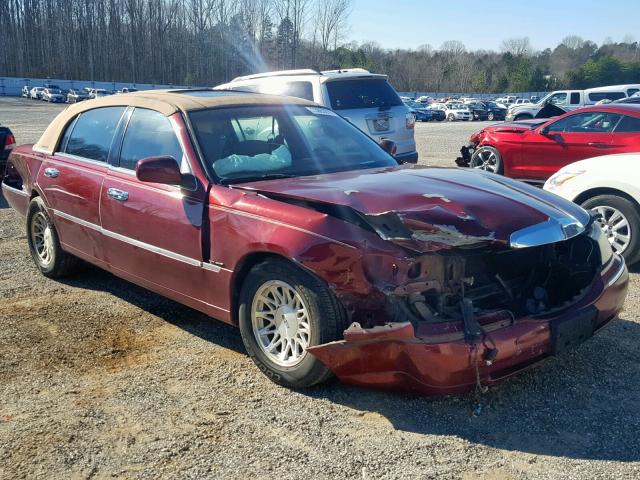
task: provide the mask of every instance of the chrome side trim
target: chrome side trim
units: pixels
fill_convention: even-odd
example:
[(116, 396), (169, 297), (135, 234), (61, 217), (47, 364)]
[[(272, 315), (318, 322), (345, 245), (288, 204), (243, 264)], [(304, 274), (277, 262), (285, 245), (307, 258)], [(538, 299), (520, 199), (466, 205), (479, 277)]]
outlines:
[(202, 263), (201, 261), (184, 256), (138, 240), (126, 236), (101, 228), (100, 231), (106, 236), (154, 253), (194, 266), (201, 267)]
[[(213, 264), (179, 254), (129, 237), (103, 228), (100, 226), (71, 215), (65, 213), (54, 209), (52, 211), (54, 215), (69, 221), (73, 222), (102, 234), (106, 236), (134, 246), (186, 264), (204, 269), (218, 274), (223, 268)], [(232, 272), (232, 270), (224, 269), (225, 271)]]
[(623, 257), (619, 256), (620, 261), (620, 265), (618, 269), (611, 279), (607, 282), (606, 287), (607, 288), (608, 288), (616, 283), (624, 273), (626, 265)]
[(10, 186), (5, 183), (2, 183), (2, 189), (6, 189), (6, 190), (19, 195), (27, 197), (29, 196), (29, 193)]

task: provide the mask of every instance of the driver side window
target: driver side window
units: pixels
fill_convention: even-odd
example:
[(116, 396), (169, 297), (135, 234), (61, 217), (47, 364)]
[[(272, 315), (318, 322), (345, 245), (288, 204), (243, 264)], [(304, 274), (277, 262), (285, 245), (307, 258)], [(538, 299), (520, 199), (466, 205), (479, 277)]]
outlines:
[(548, 103), (549, 103), (556, 106), (565, 106), (567, 103), (567, 94), (566, 92), (564, 93), (557, 93), (550, 97)]
[(614, 113), (604, 112), (584, 112), (562, 118), (550, 125), (548, 130), (551, 132), (570, 133), (611, 133), (620, 119), (620, 115)]
[(167, 156), (173, 157), (181, 167), (183, 173), (189, 173), (189, 167), (183, 154), (182, 149), (168, 118), (159, 112), (143, 108), (136, 108), (132, 114), (127, 127), (122, 145), (119, 167), (127, 169), (135, 170), (137, 162), (142, 159), (150, 157)]

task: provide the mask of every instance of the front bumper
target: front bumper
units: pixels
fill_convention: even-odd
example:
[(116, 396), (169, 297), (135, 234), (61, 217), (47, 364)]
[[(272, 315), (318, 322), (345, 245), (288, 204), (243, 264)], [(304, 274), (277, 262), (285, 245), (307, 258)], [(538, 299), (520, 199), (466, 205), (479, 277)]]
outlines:
[(460, 148), (461, 157), (456, 158), (455, 162), (457, 166), (464, 167), (469, 167), (470, 165), (471, 159), (476, 148), (476, 144), (470, 143)]
[[(467, 392), (476, 386), (476, 362), (488, 354), (488, 347), (479, 343), (476, 351), (464, 340), (462, 322), (421, 325), (416, 328), (408, 321), (367, 329), (352, 325), (345, 333), (344, 340), (313, 347), (308, 350), (333, 371), (340, 380), (349, 384), (398, 390), (410, 390), (430, 395), (438, 395)], [(607, 269), (596, 279), (582, 299), (562, 313), (545, 318), (526, 317), (513, 322), (509, 315), (485, 317), (478, 319), (495, 343), (497, 355), (491, 363), (479, 361), (478, 370), (482, 385), (497, 384), (555, 354), (552, 327), (567, 319), (586, 314), (593, 315), (591, 322), (592, 331), (596, 332), (618, 315), (622, 308), (628, 287), (628, 274), (623, 260), (616, 256)]]

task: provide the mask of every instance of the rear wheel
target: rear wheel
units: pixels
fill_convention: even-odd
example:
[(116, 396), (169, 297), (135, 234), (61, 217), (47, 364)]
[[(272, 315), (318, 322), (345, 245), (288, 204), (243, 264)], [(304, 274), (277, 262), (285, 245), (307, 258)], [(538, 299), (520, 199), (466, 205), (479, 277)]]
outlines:
[(626, 262), (630, 265), (640, 260), (640, 216), (634, 203), (623, 197), (612, 195), (600, 195), (589, 199), (581, 204), (584, 208), (592, 211), (600, 216), (599, 223), (611, 245), (614, 252), (623, 256)]
[(501, 174), (503, 173), (503, 164), (501, 156), (496, 148), (489, 146), (483, 146), (476, 150), (473, 154), (470, 162), (470, 166), (475, 169), (484, 170), (492, 173)]
[(307, 348), (339, 339), (345, 327), (343, 312), (333, 294), (321, 281), (285, 260), (273, 259), (257, 265), (250, 272), (242, 288), (240, 296), (239, 323), (242, 338), (248, 353), (261, 371), (278, 384), (292, 388), (305, 388), (322, 382), (331, 377), (331, 371), (311, 354), (307, 352)]
[(42, 274), (50, 278), (57, 278), (65, 276), (76, 270), (79, 260), (75, 257), (62, 250), (56, 229), (47, 213), (44, 203), (39, 197), (35, 197), (30, 203), (27, 214), (27, 237), (30, 252), (36, 266)]
[(487, 116), (487, 120), (492, 121), (494, 120), (494, 114), (493, 112), (489, 112)]

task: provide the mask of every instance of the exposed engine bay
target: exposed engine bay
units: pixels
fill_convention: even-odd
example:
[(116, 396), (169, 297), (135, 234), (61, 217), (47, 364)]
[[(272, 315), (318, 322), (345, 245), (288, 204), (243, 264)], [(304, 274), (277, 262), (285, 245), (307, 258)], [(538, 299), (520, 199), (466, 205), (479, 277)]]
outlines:
[(396, 310), (395, 316), (410, 314), (414, 322), (428, 322), (433, 323), (464, 319), (465, 313), (479, 316), (501, 311), (508, 312), (514, 320), (524, 316), (544, 315), (565, 307), (575, 302), (591, 284), (601, 264), (597, 243), (585, 233), (568, 240), (536, 247), (520, 249), (508, 249), (492, 252), (448, 251), (422, 257), (413, 272), (414, 277), (411, 282), (397, 288), (390, 297), (391, 303)]

